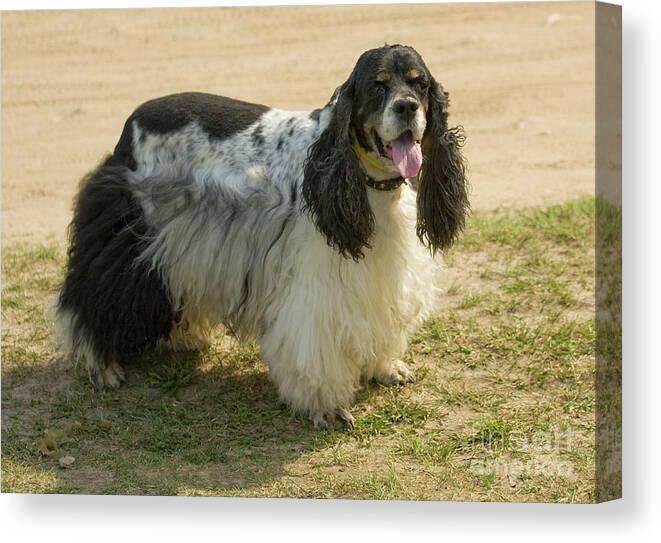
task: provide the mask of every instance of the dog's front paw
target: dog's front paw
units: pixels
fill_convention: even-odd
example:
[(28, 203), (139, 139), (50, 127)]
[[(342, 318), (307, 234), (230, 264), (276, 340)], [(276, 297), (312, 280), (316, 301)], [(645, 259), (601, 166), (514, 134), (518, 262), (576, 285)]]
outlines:
[(385, 367), (380, 371), (375, 374), (375, 380), (382, 385), (402, 385), (406, 383), (410, 383), (415, 381), (414, 373), (409, 369), (403, 361), (394, 359), (389, 367)]
[(332, 411), (324, 413), (319, 412), (311, 415), (310, 417), (316, 430), (350, 429), (354, 427), (354, 418), (348, 410), (343, 408), (338, 408)]

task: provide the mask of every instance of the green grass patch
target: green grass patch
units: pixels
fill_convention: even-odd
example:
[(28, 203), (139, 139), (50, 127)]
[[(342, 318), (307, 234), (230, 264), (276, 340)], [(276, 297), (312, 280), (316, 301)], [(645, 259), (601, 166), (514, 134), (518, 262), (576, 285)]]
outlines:
[[(4, 246), (2, 274), (2, 440), (3, 492), (30, 492), (319, 497), (378, 499), (444, 499), (582, 502), (594, 500), (595, 446), (595, 350), (616, 361), (621, 351), (621, 302), (620, 213), (603, 202), (584, 197), (566, 204), (539, 209), (477, 213), (469, 220), (464, 236), (448, 256), (454, 279), (446, 288), (445, 308), (415, 334), (405, 358), (416, 374), (417, 382), (403, 387), (369, 386), (359, 394), (355, 409), (356, 427), (344, 432), (314, 432), (308, 420), (292, 416), (278, 398), (255, 343), (239, 344), (218, 330), (209, 349), (196, 353), (153, 352), (136, 360), (128, 369), (128, 382), (118, 391), (92, 392), (83, 369), (61, 359), (52, 343), (53, 325), (47, 310), (62, 279), (65, 251), (59, 244)], [(76, 459), (66, 468), (39, 448), (51, 431), (66, 433), (57, 449)], [(622, 371), (611, 365), (601, 379), (616, 379)], [(595, 292), (595, 253), (601, 282)], [(601, 317), (594, 323), (596, 293)]]
[(459, 243), (459, 247), (470, 250), (480, 250), (486, 243), (516, 249), (527, 249), (526, 245), (550, 242), (559, 247), (563, 245), (584, 245), (594, 234), (595, 200), (591, 197), (584, 197), (568, 203), (524, 212), (516, 210), (479, 215), (472, 218), (466, 233)]

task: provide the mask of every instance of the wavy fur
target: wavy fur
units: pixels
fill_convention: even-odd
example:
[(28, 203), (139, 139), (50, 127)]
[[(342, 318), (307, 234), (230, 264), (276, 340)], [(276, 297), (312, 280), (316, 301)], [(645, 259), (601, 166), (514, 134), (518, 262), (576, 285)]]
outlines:
[(302, 192), (308, 210), (319, 231), (324, 234), (329, 245), (335, 248), (344, 256), (349, 256), (355, 260), (364, 257), (363, 249), (369, 248), (369, 240), (374, 230), (374, 215), (368, 203), (367, 189), (361, 174), (357, 156), (350, 144), (349, 130), (353, 106), (355, 73), (339, 89), (329, 124), (316, 141), (311, 145), (305, 165)]
[(434, 250), (445, 249), (451, 246), (465, 226), (465, 220), (469, 207), (465, 162), (460, 152), (465, 140), (463, 127), (448, 128), (448, 114), (449, 96), (433, 78), (429, 90), (429, 103), (427, 127), (423, 143), (424, 160), (419, 182), (418, 197), (418, 220), (416, 229), (419, 239)]

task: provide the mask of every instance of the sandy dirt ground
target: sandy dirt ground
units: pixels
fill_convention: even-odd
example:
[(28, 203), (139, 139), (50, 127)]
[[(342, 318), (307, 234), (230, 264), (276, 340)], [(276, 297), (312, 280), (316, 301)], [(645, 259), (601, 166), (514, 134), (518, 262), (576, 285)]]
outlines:
[(8, 13), (2, 15), (2, 234), (4, 242), (64, 239), (72, 201), (80, 177), (113, 148), (127, 116), (139, 103), (157, 96), (185, 90), (207, 91), (289, 109), (311, 109), (324, 105), (336, 87), (346, 79), (361, 51), (387, 43), (412, 44), (423, 56), (431, 70), (451, 93), (451, 122), (466, 127), (473, 207), (477, 209), (547, 204), (594, 191), (595, 99), (594, 4), (588, 3), (448, 5), (126, 10)]

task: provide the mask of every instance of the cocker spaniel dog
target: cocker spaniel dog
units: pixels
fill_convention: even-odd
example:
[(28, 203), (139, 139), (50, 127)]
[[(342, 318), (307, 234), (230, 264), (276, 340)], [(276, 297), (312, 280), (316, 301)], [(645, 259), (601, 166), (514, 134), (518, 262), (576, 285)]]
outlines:
[(225, 323), (239, 338), (255, 337), (280, 395), (295, 412), (308, 415), (318, 429), (353, 425), (349, 408), (363, 379), (389, 384), (412, 381), (412, 373), (401, 360), (409, 336), (434, 308), (440, 263), (435, 254), (451, 245), (463, 227), (468, 206), (461, 128), (448, 128), (448, 96), (413, 47), (389, 45), (362, 53), (350, 77), (337, 89), (327, 106), (311, 112), (291, 112), (208, 94), (183, 93), (147, 101), (129, 117), (113, 153), (84, 179), (75, 202), (66, 276), (55, 304), (57, 333), (64, 351), (85, 364), (94, 388), (118, 387), (125, 378), (123, 365), (147, 349), (162, 345), (187, 349), (203, 347), (212, 326)]

